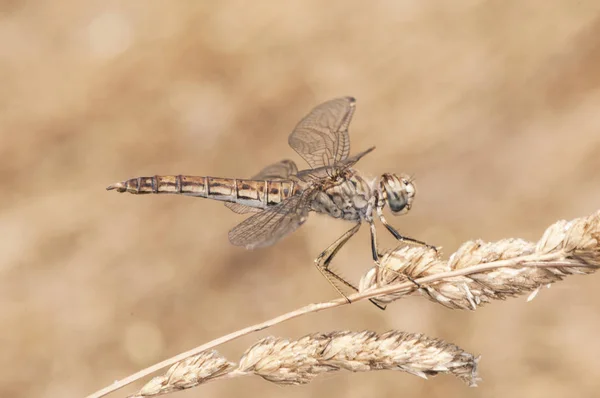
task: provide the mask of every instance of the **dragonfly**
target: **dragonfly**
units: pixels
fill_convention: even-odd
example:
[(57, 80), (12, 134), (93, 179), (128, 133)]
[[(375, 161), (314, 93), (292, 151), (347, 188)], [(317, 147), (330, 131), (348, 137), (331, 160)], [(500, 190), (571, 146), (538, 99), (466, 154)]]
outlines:
[[(423, 242), (400, 234), (386, 219), (383, 213), (386, 204), (394, 216), (405, 214), (411, 209), (416, 192), (414, 180), (406, 174), (383, 173), (381, 177), (369, 183), (353, 166), (363, 157), (375, 149), (375, 146), (350, 157), (349, 126), (356, 107), (356, 99), (349, 96), (333, 99), (316, 106), (294, 128), (288, 138), (288, 143), (311, 167), (299, 171), (294, 161), (285, 159), (266, 167), (249, 179), (178, 175), (159, 175), (133, 178), (110, 185), (106, 189), (135, 194), (176, 194), (213, 199), (226, 202), (225, 206), (239, 214), (254, 213), (229, 231), (229, 239), (232, 244), (250, 249), (270, 246), (292, 233), (305, 223), (311, 211), (355, 223), (352, 227), (322, 252), (315, 261), (315, 266), (340, 295), (348, 299), (338, 285), (341, 284), (357, 292), (356, 286), (332, 270), (330, 265), (333, 258), (365, 222), (370, 226), (372, 260), (378, 265), (380, 260), (375, 223), (375, 216), (398, 241), (436, 248)], [(384, 308), (372, 300), (379, 308)]]

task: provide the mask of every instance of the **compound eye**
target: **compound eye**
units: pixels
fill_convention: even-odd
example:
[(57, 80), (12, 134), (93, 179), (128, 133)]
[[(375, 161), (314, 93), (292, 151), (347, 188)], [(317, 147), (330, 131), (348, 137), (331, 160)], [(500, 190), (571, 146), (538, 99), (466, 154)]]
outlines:
[(414, 184), (408, 179), (403, 177), (401, 178), (395, 175), (385, 175), (383, 185), (385, 191), (387, 202), (391, 212), (395, 215), (403, 214), (409, 211), (415, 194)]
[(398, 193), (394, 192), (391, 196), (388, 192), (388, 204), (390, 208), (390, 210), (394, 213), (399, 213), (405, 211), (408, 203), (405, 195), (398, 195)]

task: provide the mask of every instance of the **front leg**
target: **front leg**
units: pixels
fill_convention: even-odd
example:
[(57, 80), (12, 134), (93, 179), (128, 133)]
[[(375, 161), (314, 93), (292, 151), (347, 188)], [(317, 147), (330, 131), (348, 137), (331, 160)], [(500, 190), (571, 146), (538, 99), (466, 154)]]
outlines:
[[(400, 241), (406, 242), (410, 242), (414, 244), (418, 244), (433, 250), (438, 251), (436, 247), (428, 244), (424, 242), (411, 238), (400, 235), (398, 231), (388, 224), (387, 221), (383, 215), (382, 210), (383, 206), (378, 205), (376, 210), (379, 217), (382, 223), (395, 238)], [(380, 281), (380, 264), (377, 257), (378, 257), (376, 249), (376, 243), (375, 230), (374, 223), (371, 223), (372, 246), (373, 254), (375, 261), (377, 265), (377, 275), (377, 284), (379, 287)], [(419, 290), (423, 287), (411, 277), (407, 274), (401, 274), (414, 284)]]
[(382, 223), (391, 234), (398, 240), (404, 242), (408, 242), (426, 247), (433, 250), (438, 251), (436, 247), (428, 244), (422, 241), (409, 237), (401, 235), (398, 231), (389, 224), (385, 218), (382, 210), (383, 206), (377, 206), (376, 210), (379, 218)]

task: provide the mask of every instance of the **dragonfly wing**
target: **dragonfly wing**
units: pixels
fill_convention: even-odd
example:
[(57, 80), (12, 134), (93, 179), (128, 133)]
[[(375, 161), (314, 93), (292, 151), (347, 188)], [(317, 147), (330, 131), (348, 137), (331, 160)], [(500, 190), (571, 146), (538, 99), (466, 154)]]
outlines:
[[(298, 171), (296, 164), (291, 160), (286, 159), (268, 166), (263, 169), (257, 174), (252, 177), (252, 179), (271, 180), (284, 180), (297, 173)], [(225, 206), (234, 212), (240, 214), (261, 212), (263, 209), (253, 207), (237, 203), (226, 202)]]
[(353, 156), (348, 158), (341, 162), (341, 166), (347, 167), (351, 167), (357, 162), (364, 156), (371, 152), (375, 149), (375, 146), (373, 146), (364, 151), (361, 152)]
[(318, 180), (327, 178), (331, 176), (338, 169), (347, 167), (351, 167), (357, 162), (364, 156), (373, 151), (376, 147), (372, 147), (344, 160), (341, 161), (334, 166), (323, 166), (318, 168), (312, 169), (308, 169), (299, 171), (296, 175), (300, 180), (309, 182), (310, 181)]
[(270, 180), (287, 179), (291, 176), (297, 174), (298, 169), (294, 161), (286, 159), (279, 162), (270, 165), (265, 167), (259, 173), (252, 177), (252, 179), (261, 179)]
[(297, 177), (301, 180), (306, 182), (315, 181), (328, 178), (334, 173), (335, 167), (328, 166), (324, 166), (319, 168), (302, 170), (298, 172)]
[(300, 121), (289, 136), (288, 143), (313, 168), (318, 168), (324, 166), (331, 166), (338, 162), (347, 158), (350, 150), (350, 143), (348, 130), (355, 108), (356, 100), (352, 97), (343, 97), (328, 101), (319, 105)]
[(276, 206), (270, 207), (261, 212), (250, 217), (232, 229), (229, 233), (229, 239), (232, 244), (238, 246), (243, 246), (250, 249), (269, 246), (275, 243), (285, 236), (294, 231), (304, 223), (307, 218), (309, 209), (306, 192), (301, 195), (292, 196)]
[(238, 214), (255, 213), (260, 212), (263, 210), (262, 209), (241, 204), (237, 203), (227, 202), (224, 205), (232, 211)]

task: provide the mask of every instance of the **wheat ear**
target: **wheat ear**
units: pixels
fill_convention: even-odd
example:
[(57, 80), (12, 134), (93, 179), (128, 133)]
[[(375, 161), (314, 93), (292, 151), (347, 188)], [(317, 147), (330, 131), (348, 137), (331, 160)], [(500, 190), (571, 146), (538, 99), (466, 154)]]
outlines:
[(405, 246), (385, 253), (380, 265), (371, 269), (360, 279), (359, 290), (365, 293), (386, 285), (395, 286), (399, 283), (412, 280), (418, 282), (376, 297), (377, 302), (385, 305), (408, 294), (419, 292), (429, 299), (452, 309), (474, 309), (493, 300), (504, 299), (530, 292), (529, 300), (533, 299), (542, 287), (561, 280), (568, 275), (593, 273), (600, 264), (600, 211), (590, 216), (567, 221), (559, 221), (548, 227), (537, 244), (519, 239), (506, 239), (495, 242), (467, 241), (445, 262), (437, 251), (421, 246)]
[(478, 379), (476, 371), (478, 359), (454, 345), (418, 334), (412, 334), (396, 331), (392, 331), (380, 334), (368, 331), (359, 332), (342, 331), (327, 333), (311, 334), (296, 340), (290, 340), (272, 337), (262, 339), (247, 350), (241, 358), (237, 366), (228, 361), (215, 351), (206, 351), (173, 365), (165, 374), (154, 378), (132, 397), (138, 398), (156, 396), (194, 387), (213, 380), (249, 375), (257, 375), (268, 381), (278, 384), (306, 384), (318, 375), (341, 370), (360, 372), (380, 370), (399, 370), (425, 378), (442, 373), (452, 374), (471, 386), (475, 386)]

